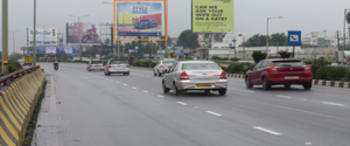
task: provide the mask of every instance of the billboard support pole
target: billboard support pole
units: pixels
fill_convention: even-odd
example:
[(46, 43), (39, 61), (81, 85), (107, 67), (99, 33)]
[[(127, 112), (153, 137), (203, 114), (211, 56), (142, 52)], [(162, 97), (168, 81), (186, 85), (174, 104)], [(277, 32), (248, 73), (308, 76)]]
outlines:
[(3, 74), (7, 74), (8, 72), (8, 63), (7, 65), (8, 57), (8, 0), (3, 0), (2, 7), (2, 40), (2, 72)]
[(33, 55), (33, 66), (37, 65), (36, 64), (36, 46), (37, 48), (36, 33), (37, 33), (36, 30), (36, 0), (34, 0), (34, 23), (33, 28), (34, 26), (33, 30), (34, 30), (33, 34), (34, 32), (33, 36), (34, 40), (33, 38), (33, 53), (32, 51)]

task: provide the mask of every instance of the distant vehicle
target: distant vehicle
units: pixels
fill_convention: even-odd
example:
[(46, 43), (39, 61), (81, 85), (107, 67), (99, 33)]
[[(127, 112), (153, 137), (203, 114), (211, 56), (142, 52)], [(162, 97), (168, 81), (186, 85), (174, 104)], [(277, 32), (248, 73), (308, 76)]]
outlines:
[(263, 89), (268, 90), (270, 89), (272, 85), (284, 85), (285, 88), (290, 88), (292, 84), (298, 84), (303, 86), (305, 90), (310, 90), (312, 87), (312, 74), (311, 67), (306, 65), (306, 64), (299, 60), (293, 59), (268, 59), (260, 62), (252, 69), (247, 72), (245, 78), (246, 87), (249, 89), (254, 87), (254, 85), (263, 85)]
[(128, 60), (120, 59), (110, 59), (105, 66), (104, 73), (107, 77), (108, 76), (112, 74), (122, 74), (127, 76), (130, 75), (129, 65)]
[(103, 62), (99, 60), (90, 60), (87, 65), (87, 71), (89, 71), (89, 72), (94, 70), (103, 71), (104, 69)]
[(174, 65), (167, 75), (166, 74), (162, 81), (162, 85), (164, 93), (168, 93), (172, 89), (175, 93), (176, 97), (177, 96), (184, 92), (192, 90), (204, 90), (208, 95), (212, 91), (218, 91), (221, 96), (226, 95), (228, 85), (227, 76), (226, 72), (221, 69), (215, 62), (209, 61), (183, 61)]
[(58, 71), (59, 67), (59, 64), (56, 60), (53, 64), (54, 66), (54, 70), (57, 71)]
[(137, 29), (145, 29), (157, 27), (158, 25), (157, 21), (156, 21), (152, 19), (144, 19), (139, 21), (138, 21), (134, 23), (134, 27)]
[(154, 76), (161, 76), (165, 73), (170, 70), (173, 65), (177, 63), (176, 59), (165, 59), (161, 60), (153, 69), (153, 72)]

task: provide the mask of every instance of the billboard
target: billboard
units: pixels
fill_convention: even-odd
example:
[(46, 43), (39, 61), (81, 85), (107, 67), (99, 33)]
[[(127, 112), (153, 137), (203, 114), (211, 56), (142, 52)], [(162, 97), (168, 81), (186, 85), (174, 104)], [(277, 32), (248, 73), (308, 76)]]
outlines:
[[(36, 31), (36, 40), (37, 46), (56, 46), (57, 44), (58, 37), (57, 36), (57, 29), (55, 28), (37, 28)], [(28, 44), (33, 45), (34, 31), (32, 28), (29, 32), (28, 37)]]
[[(115, 0), (114, 10), (115, 22), (114, 27), (116, 34), (118, 40), (135, 41), (133, 40), (146, 41), (167, 40), (168, 36), (168, 26), (167, 14), (168, 0)], [(152, 37), (145, 39), (140, 39), (140, 37)]]
[(144, 36), (148, 37), (153, 36), (160, 36), (162, 35), (163, 21), (164, 7), (163, 2), (119, 2), (118, 5), (118, 32), (119, 36)]
[(70, 44), (81, 44), (79, 43), (86, 44), (96, 44), (101, 43), (101, 39), (97, 31), (96, 25), (88, 23), (68, 23), (66, 24), (67, 38), (67, 43)]
[(193, 0), (192, 3), (192, 28), (193, 32), (204, 33), (217, 33), (234, 32), (234, 1), (232, 0)]

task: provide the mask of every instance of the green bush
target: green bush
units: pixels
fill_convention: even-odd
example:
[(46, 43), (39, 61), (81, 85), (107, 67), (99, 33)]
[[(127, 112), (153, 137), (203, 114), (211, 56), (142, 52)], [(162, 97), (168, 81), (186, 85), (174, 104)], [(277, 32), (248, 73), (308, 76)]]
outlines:
[(327, 74), (328, 76), (328, 72), (330, 67), (326, 66), (322, 66), (318, 68), (314, 75), (314, 78), (317, 79), (328, 79)]
[[(8, 72), (11, 73), (16, 71), (20, 69), (22, 69), (22, 67), (20, 63), (16, 61), (12, 60), (9, 60), (8, 63)], [(1, 65), (0, 66), (0, 70), (2, 70), (1, 67)], [(1, 61), (0, 63), (1, 64)]]
[(254, 67), (254, 64), (246, 63), (232, 63), (232, 65), (231, 63), (227, 69), (227, 72), (230, 73), (242, 74), (246, 72), (251, 68)]
[(346, 81), (350, 81), (350, 72), (349, 70), (345, 78)]
[(152, 61), (153, 60), (149, 60), (141, 59), (139, 60), (134, 60), (132, 63), (132, 65), (140, 67), (152, 67), (156, 66), (157, 63)]
[(262, 60), (266, 59), (267, 55), (266, 53), (259, 51), (254, 51), (252, 55), (253, 59), (254, 59), (255, 63), (258, 63)]
[(327, 75), (328, 79), (333, 80), (344, 80), (346, 76), (349, 71), (347, 68), (343, 67), (328, 67), (329, 69)]

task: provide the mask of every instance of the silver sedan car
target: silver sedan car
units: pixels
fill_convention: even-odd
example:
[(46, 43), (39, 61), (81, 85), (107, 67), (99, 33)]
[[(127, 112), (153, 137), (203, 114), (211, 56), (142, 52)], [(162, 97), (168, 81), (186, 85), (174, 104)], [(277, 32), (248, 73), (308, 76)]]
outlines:
[(168, 93), (171, 89), (174, 91), (176, 96), (177, 96), (186, 91), (191, 90), (204, 90), (208, 95), (212, 91), (218, 91), (221, 96), (226, 95), (228, 85), (227, 76), (226, 72), (221, 69), (215, 62), (209, 61), (182, 61), (175, 64), (165, 76), (162, 81), (162, 85), (164, 93)]

